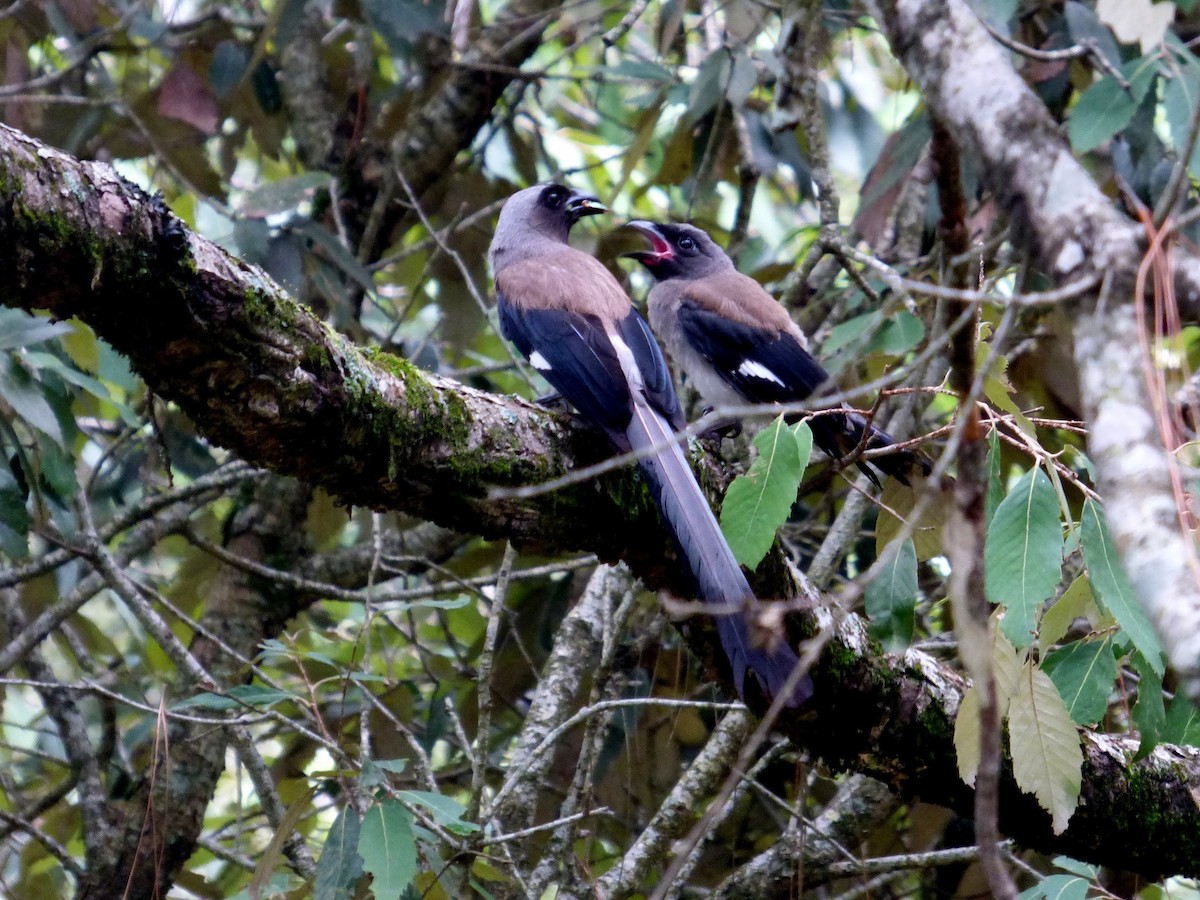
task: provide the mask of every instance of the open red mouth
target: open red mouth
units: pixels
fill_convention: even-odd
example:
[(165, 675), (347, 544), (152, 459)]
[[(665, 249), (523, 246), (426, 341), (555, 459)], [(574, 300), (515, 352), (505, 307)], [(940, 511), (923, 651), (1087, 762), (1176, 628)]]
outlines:
[(632, 258), (648, 266), (656, 265), (673, 258), (674, 253), (669, 243), (653, 223), (639, 220), (627, 222), (628, 227), (632, 227), (641, 233), (651, 244), (651, 249), (624, 254), (627, 258)]

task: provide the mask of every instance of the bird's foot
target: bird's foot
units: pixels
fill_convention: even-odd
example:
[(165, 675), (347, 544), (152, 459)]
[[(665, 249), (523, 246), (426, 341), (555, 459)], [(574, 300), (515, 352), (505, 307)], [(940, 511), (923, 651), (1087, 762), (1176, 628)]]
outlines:
[(567, 401), (559, 391), (553, 391), (545, 395), (536, 398), (534, 402), (538, 405), (553, 410), (565, 410), (568, 405)]
[[(733, 439), (741, 435), (743, 428), (741, 420), (736, 420), (720, 423), (703, 432), (699, 436), (701, 440), (714, 441), (719, 445), (720, 441), (725, 438)], [(702, 410), (702, 417), (710, 415), (714, 411), (714, 407), (708, 406)]]

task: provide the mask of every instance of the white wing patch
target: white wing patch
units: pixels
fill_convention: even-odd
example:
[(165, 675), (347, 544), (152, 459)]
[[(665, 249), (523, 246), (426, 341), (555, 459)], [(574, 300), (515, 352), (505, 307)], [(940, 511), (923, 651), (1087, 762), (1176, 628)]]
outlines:
[(543, 371), (550, 371), (552, 367), (550, 363), (539, 351), (535, 350), (529, 357), (529, 362), (536, 370)]
[(623, 372), (632, 391), (638, 391), (644, 389), (644, 380), (633, 353), (611, 323), (605, 321), (604, 325), (606, 333), (616, 353)]
[(754, 360), (747, 359), (742, 362), (736, 371), (742, 375), (750, 378), (754, 378), (766, 381), (771, 381), (783, 387), (784, 383), (775, 373), (765, 366)]

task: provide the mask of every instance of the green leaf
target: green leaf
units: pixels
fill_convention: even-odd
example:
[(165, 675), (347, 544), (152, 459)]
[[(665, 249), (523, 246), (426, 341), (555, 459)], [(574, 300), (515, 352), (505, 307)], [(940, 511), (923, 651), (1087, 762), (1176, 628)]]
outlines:
[(1086, 41), (1091, 41), (1110, 64), (1120, 66), (1122, 62), (1120, 49), (1110, 28), (1102, 22), (1092, 8), (1076, 0), (1069, 0), (1064, 5), (1064, 14), (1071, 40), (1077, 44), (1082, 44)]
[(627, 57), (620, 60), (615, 66), (602, 68), (601, 71), (608, 72), (621, 77), (664, 83), (670, 83), (675, 79), (672, 71), (654, 62)]
[(1081, 517), (1081, 543), (1092, 589), (1099, 607), (1114, 617), (1135, 648), (1143, 655), (1160, 679), (1165, 670), (1161, 645), (1122, 568), (1109, 532), (1102, 507), (1089, 498), (1084, 505)]
[(362, 875), (362, 862), (357, 849), (359, 842), (361, 821), (353, 806), (346, 805), (341, 811), (329, 831), (317, 865), (313, 883), (313, 900), (351, 900), (355, 881)]
[(429, 811), (436, 822), (449, 830), (459, 834), (469, 834), (479, 830), (479, 825), (462, 819), (462, 814), (466, 811), (466, 807), (458, 801), (439, 793), (422, 791), (402, 790), (397, 795), (408, 802), (422, 807)]
[(364, 870), (372, 876), (372, 889), (377, 900), (399, 900), (415, 875), (417, 858), (412, 815), (397, 800), (385, 799), (370, 808), (363, 819), (358, 847)]
[(174, 709), (193, 707), (216, 710), (252, 706), (268, 708), (276, 703), (296, 699), (293, 694), (261, 685), (252, 684), (235, 686), (220, 694), (206, 692), (180, 701), (172, 705)]
[(1113, 652), (1111, 635), (1099, 640), (1083, 640), (1073, 642), (1048, 654), (1043, 663), (1043, 668), (1050, 676), (1066, 705), (1072, 720), (1079, 725), (1093, 724), (1101, 719), (1107, 710), (1107, 702), (1116, 677), (1116, 659)]
[(1112, 75), (1107, 75), (1089, 87), (1080, 97), (1071, 112), (1068, 124), (1068, 134), (1072, 147), (1078, 152), (1087, 152), (1098, 147), (1128, 125), (1153, 82), (1157, 67), (1152, 59), (1144, 58), (1131, 61), (1121, 66), (1121, 71), (1129, 86), (1128, 93)]
[(449, 29), (449, 22), (443, 17), (443, 5), (431, 3), (426, 0), (362, 0), (361, 6), (370, 25), (377, 31), (394, 55), (407, 59), (421, 35), (428, 33), (446, 33)]
[(903, 310), (895, 316), (886, 320), (873, 335), (866, 348), (867, 352), (881, 352), (893, 355), (901, 355), (916, 347), (925, 337), (925, 328), (920, 319), (908, 312)]
[[(1163, 111), (1167, 122), (1172, 144), (1177, 154), (1181, 155), (1185, 150), (1193, 113), (1200, 101), (1200, 68), (1192, 65), (1184, 65), (1166, 82), (1163, 93)], [(1200, 145), (1193, 148), (1187, 166), (1193, 175), (1200, 173)]]
[(863, 337), (867, 333), (880, 326), (880, 315), (878, 311), (873, 311), (849, 319), (833, 327), (821, 347), (824, 356), (830, 356), (847, 346)]
[(1132, 665), (1139, 675), (1138, 698), (1132, 712), (1132, 719), (1140, 737), (1138, 749), (1134, 759), (1141, 759), (1148, 755), (1160, 741), (1166, 720), (1162, 684), (1162, 675), (1156, 671), (1140, 652), (1134, 652), (1131, 659)]
[(1020, 0), (971, 0), (971, 5), (977, 14), (993, 28), (1002, 31), (1007, 35), (1010, 31), (1006, 26), (1016, 13)]
[(1099, 867), (1064, 855), (1054, 856), (1051, 861), (1054, 866), (1066, 872), (1083, 878), (1094, 879), (1099, 876)]
[(992, 602), (1004, 606), (1007, 612), (1002, 622), (1003, 631), (1018, 649), (1031, 643), (1039, 605), (1052, 595), (1061, 578), (1062, 540), (1057, 499), (1049, 480), (1040, 468), (1035, 467), (1025, 474), (998, 507), (989, 528), (985, 544), (985, 581), (987, 597)]
[(686, 115), (690, 122), (696, 122), (713, 109), (720, 100), (729, 81), (729, 75), (732, 65), (731, 55), (727, 50), (719, 49), (709, 54), (702, 64), (696, 78), (691, 87)]
[(332, 177), (326, 172), (310, 172), (265, 183), (245, 195), (240, 205), (240, 210), (243, 215), (253, 218), (262, 218), (296, 210), (304, 202), (312, 198), (317, 191), (330, 185)]
[(879, 575), (867, 585), (864, 598), (866, 611), (871, 621), (869, 633), (890, 650), (901, 650), (911, 643), (914, 627), (916, 601), (918, 596), (917, 557), (913, 540), (907, 539), (895, 549), (890, 561)]
[(1094, 612), (1094, 600), (1090, 586), (1085, 575), (1079, 575), (1045, 613), (1040, 624), (1038, 641), (1040, 654), (1044, 657), (1049, 652), (1051, 647), (1065, 635), (1075, 619), (1084, 617), (1090, 609)]
[(1078, 732), (1056, 687), (1045, 672), (1027, 663), (1021, 674), (1018, 689), (1009, 706), (1009, 733), (1014, 778), (1021, 789), (1034, 795), (1041, 806), (1051, 814), (1054, 834), (1060, 834), (1065, 830), (1078, 802), (1083, 761)]
[(799, 464), (802, 474), (809, 462), (813, 445), (813, 436), (810, 427), (806, 422), (800, 421), (790, 427), (797, 444), (800, 460)]
[(28, 556), (28, 539), (29, 517), (24, 493), (14, 475), (5, 468), (0, 467), (0, 552), (12, 559), (20, 559)]
[(1200, 710), (1185, 697), (1178, 692), (1170, 704), (1160, 736), (1163, 742), (1181, 745), (1200, 746)]
[(773, 423), (762, 430), (753, 440), (759, 455), (746, 474), (735, 479), (728, 490), (722, 507), (720, 523), (728, 543), (738, 561), (752, 570), (757, 567), (772, 545), (776, 530), (787, 518), (794, 503), (803, 468), (797, 433), (790, 430), (781, 414)]
[(995, 512), (1004, 498), (1004, 487), (1001, 469), (1001, 452), (1000, 441), (997, 428), (993, 428), (990, 432), (988, 438), (989, 446), (987, 456), (988, 482), (987, 491), (985, 499), (985, 522), (990, 525), (994, 517)]
[(1036, 885), (1020, 893), (1018, 897), (1022, 900), (1085, 900), (1090, 884), (1089, 880), (1076, 875), (1068, 874), (1057, 874), (1046, 877)]
[(61, 446), (64, 441), (63, 432), (43, 385), (32, 377), (29, 371), (14, 358), (0, 358), (0, 397), (30, 426), (42, 432)]
[(55, 322), (17, 309), (0, 307), (0, 350), (11, 350), (25, 348), (45, 342), (59, 336), (73, 331), (72, 326), (65, 322)]
[(734, 55), (726, 89), (726, 99), (735, 107), (741, 107), (749, 97), (757, 83), (758, 73), (754, 62), (744, 50), (739, 50)]
[(978, 689), (972, 684), (964, 694), (956, 715), (954, 737), (958, 770), (961, 778), (965, 784), (974, 787), (981, 756), (980, 738), (980, 697)]

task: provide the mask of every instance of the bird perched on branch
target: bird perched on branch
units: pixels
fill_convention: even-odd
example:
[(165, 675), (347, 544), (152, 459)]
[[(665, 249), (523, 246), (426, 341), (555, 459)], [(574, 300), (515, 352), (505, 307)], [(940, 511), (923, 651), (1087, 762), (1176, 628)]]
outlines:
[[(650, 249), (626, 254), (646, 267), (657, 282), (649, 295), (650, 325), (707, 404), (714, 406), (801, 402), (830, 380), (828, 374), (807, 349), (807, 338), (778, 302), (751, 278), (738, 272), (729, 257), (704, 231), (687, 223), (628, 222), (650, 242)], [(815, 444), (836, 461), (847, 458), (861, 445), (868, 451), (892, 446), (895, 440), (844, 405), (836, 412), (812, 416), (809, 421)], [(855, 462), (878, 487), (872, 466), (907, 485), (915, 464), (928, 474), (929, 462), (908, 450)]]
[[(514, 193), (503, 205), (490, 251), (502, 333), (584, 418), (602, 430), (618, 451), (638, 453), (638, 463), (681, 560), (686, 565), (698, 599), (713, 607), (715, 624), (739, 694), (745, 698), (745, 675), (751, 670), (766, 697), (779, 696), (799, 660), (787, 643), (777, 639), (773, 647), (761, 647), (753, 638), (746, 614), (756, 600), (688, 464), (679, 435), (685, 423), (661, 349), (619, 283), (597, 259), (568, 245), (569, 229), (582, 217), (608, 211), (596, 199), (556, 184), (543, 184)], [(788, 697), (788, 705), (799, 705), (812, 694), (807, 675)]]

